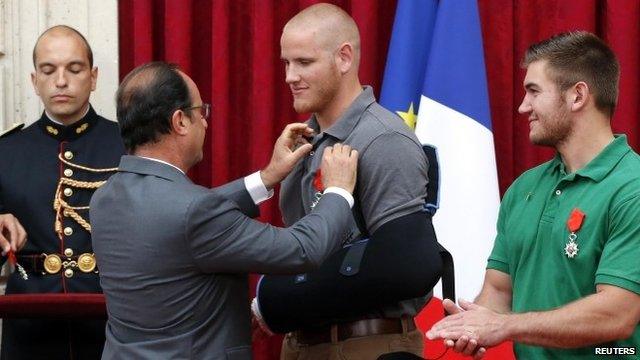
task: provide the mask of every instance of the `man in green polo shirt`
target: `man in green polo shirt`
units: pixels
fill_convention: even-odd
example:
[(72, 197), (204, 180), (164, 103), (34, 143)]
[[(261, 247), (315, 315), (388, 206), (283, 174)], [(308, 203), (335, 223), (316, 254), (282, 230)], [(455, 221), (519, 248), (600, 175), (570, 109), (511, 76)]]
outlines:
[(558, 152), (555, 158), (526, 172), (515, 181), (504, 196), (497, 225), (498, 233), (488, 264), (482, 291), (473, 303), (461, 300), (458, 307), (448, 299), (443, 304), (452, 315), (435, 324), (427, 334), (430, 339), (440, 338), (457, 352), (482, 358), (486, 348), (508, 340), (513, 341), (516, 355), (524, 359), (548, 359), (599, 358), (603, 355), (637, 358), (640, 342), (640, 169), (640, 156), (630, 148), (624, 135), (613, 135), (610, 122), (617, 101), (619, 66), (614, 54), (599, 38), (587, 32), (573, 32), (558, 35), (529, 47), (523, 62), (527, 72), (524, 82), (526, 93), (518, 112), (528, 114), (531, 143), (552, 147)]

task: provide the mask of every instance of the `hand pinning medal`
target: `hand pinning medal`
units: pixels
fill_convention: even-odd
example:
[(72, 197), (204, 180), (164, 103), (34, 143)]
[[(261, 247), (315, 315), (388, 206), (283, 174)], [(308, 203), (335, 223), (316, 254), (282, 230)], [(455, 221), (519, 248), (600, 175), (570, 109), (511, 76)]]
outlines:
[(321, 169), (319, 168), (316, 173), (313, 182), (313, 186), (316, 191), (314, 195), (314, 199), (310, 207), (312, 210), (316, 206), (322, 196), (324, 189), (322, 182), (322, 180)]
[(568, 236), (569, 242), (565, 246), (564, 250), (567, 257), (571, 259), (577, 256), (579, 250), (577, 242), (577, 233), (581, 227), (585, 218), (585, 214), (579, 209), (575, 208), (571, 213), (567, 222), (567, 226), (570, 232), (569, 237)]

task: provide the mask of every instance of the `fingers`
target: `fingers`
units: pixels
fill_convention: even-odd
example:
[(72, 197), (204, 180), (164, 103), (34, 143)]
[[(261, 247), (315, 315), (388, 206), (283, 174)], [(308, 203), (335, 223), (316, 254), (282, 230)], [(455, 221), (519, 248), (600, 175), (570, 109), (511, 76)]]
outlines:
[(312, 145), (307, 143), (300, 146), (296, 149), (292, 152), (293, 160), (296, 163), (305, 156), (312, 150)]
[(7, 228), (9, 231), (9, 235), (10, 249), (15, 252), (17, 251), (17, 244), (23, 240), (20, 237), (21, 231), (19, 229), (23, 227), (18, 223), (17, 219), (14, 218), (8, 225)]
[(477, 349), (478, 345), (477, 340), (471, 339), (466, 335), (462, 335), (454, 344), (453, 340), (449, 339), (445, 340), (445, 345), (449, 344), (449, 345), (453, 343), (454, 345), (448, 347), (452, 347), (455, 352), (468, 356), (474, 355)]
[(473, 339), (469, 339), (465, 347), (461, 349), (461, 353), (467, 356), (471, 356), (472, 355), (476, 352), (478, 345), (477, 340)]
[(486, 353), (486, 348), (482, 347), (481, 346), (475, 354), (474, 353), (473, 359), (475, 360), (479, 360), (483, 358)]
[(455, 344), (454, 340), (450, 339), (445, 339), (444, 341), (445, 347), (449, 348), (453, 348), (455, 345)]
[(298, 136), (307, 136), (305, 137), (313, 136), (314, 130), (305, 123), (291, 123), (286, 126), (281, 136), (282, 137), (293, 139), (295, 140)]
[(325, 187), (329, 187), (334, 186), (342, 188), (352, 193), (354, 189), (357, 178), (357, 160), (358, 152), (348, 145), (337, 143), (332, 146), (326, 147), (323, 152), (321, 168), (322, 176), (322, 182)]
[(24, 247), (24, 246), (26, 242), (26, 238), (27, 234), (25, 229), (24, 228), (16, 218), (17, 235), (16, 240), (16, 242), (12, 241), (12, 249), (16, 252)]
[(444, 299), (442, 303), (444, 310), (450, 315), (459, 313), (463, 311), (462, 309), (455, 304), (452, 300), (448, 299)]
[(10, 251), (11, 247), (10, 243), (4, 235), (0, 232), (0, 247), (2, 250), (2, 251), (1, 255), (4, 256)]
[(473, 356), (478, 359), (482, 358), (487, 350), (483, 347), (479, 347), (477, 340), (470, 337), (466, 335), (462, 335), (456, 340), (447, 337), (444, 341), (445, 348), (452, 348), (455, 352), (460, 353), (466, 356)]
[(334, 144), (334, 145), (326, 147), (323, 154), (332, 155), (330, 154), (337, 155), (342, 155), (347, 156), (350, 158), (357, 158), (358, 153), (357, 150), (353, 149), (348, 145), (339, 143)]
[(475, 304), (474, 303), (461, 298), (457, 300), (463, 310), (468, 310), (477, 309), (479, 306)]
[(10, 214), (4, 214), (0, 216), (0, 247), (2, 250), (2, 255), (5, 255), (12, 249), (11, 242), (17, 235), (17, 230), (15, 224), (15, 218)]
[(473, 334), (460, 327), (452, 329), (448, 329), (437, 331), (430, 330), (431, 336), (427, 335), (428, 340), (441, 339), (450, 339), (455, 341), (459, 339), (465, 335), (468, 339), (476, 338)]
[(15, 252), (16, 250), (15, 245), (18, 240), (18, 232), (17, 220), (14, 218), (9, 221), (9, 222), (6, 227), (8, 231), (8, 239), (10, 247), (11, 250)]
[(25, 243), (27, 234), (25, 230), (18, 220), (11, 214), (2, 214), (0, 217), (0, 248), (2, 248), (2, 255), (5, 255), (9, 250), (13, 250), (15, 252), (23, 247)]
[(453, 349), (456, 352), (461, 353), (466, 349), (468, 344), (469, 344), (469, 339), (468, 337), (463, 335), (456, 341), (454, 346)]
[(463, 323), (462, 318), (463, 312), (461, 311), (456, 314), (449, 315), (442, 319), (432, 326), (430, 330), (426, 334), (427, 338), (431, 340), (439, 338), (445, 338), (439, 335), (443, 330), (456, 329), (460, 328)]

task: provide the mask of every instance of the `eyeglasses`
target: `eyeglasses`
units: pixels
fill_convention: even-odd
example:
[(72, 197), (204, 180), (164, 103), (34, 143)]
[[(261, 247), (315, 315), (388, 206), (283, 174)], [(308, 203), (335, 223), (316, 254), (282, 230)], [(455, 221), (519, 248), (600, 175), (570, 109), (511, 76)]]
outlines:
[(203, 103), (202, 105), (197, 106), (193, 106), (185, 108), (182, 108), (183, 111), (187, 111), (191, 110), (200, 109), (200, 115), (206, 120), (208, 120), (211, 112), (211, 105), (207, 103)]

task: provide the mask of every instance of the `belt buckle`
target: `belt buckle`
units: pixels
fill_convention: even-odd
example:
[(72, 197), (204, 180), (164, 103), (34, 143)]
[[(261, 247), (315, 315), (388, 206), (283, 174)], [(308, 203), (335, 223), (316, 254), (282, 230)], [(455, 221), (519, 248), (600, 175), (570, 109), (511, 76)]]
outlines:
[(41, 254), (45, 257), (43, 261), (43, 265), (45, 270), (48, 274), (55, 274), (59, 272), (61, 270), (62, 266), (62, 261), (60, 257), (56, 254)]

